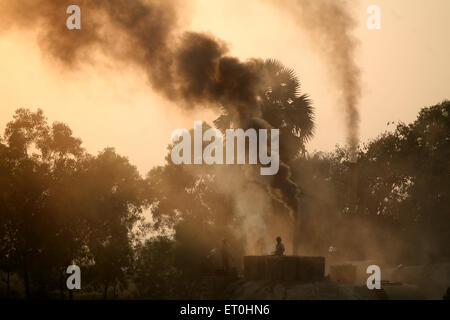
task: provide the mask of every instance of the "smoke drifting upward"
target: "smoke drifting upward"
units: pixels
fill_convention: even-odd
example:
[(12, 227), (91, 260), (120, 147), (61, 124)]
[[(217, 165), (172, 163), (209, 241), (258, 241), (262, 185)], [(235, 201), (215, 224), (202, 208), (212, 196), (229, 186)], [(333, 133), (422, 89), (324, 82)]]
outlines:
[(349, 11), (347, 2), (342, 0), (298, 0), (294, 1), (288, 0), (270, 0), (270, 3), (279, 8), (287, 11), (295, 20), (299, 27), (309, 35), (311, 42), (317, 49), (327, 62), (328, 67), (332, 78), (336, 83), (342, 96), (344, 106), (346, 115), (347, 141), (350, 149), (350, 160), (355, 162), (357, 149), (359, 141), (359, 113), (357, 109), (360, 97), (360, 70), (355, 61), (355, 51), (357, 47), (357, 40), (351, 36), (351, 32), (355, 26), (355, 22)]
[[(181, 9), (184, 5), (181, 0), (79, 0), (75, 3), (81, 8), (82, 30), (67, 30), (66, 25), (66, 9), (74, 1), (25, 0), (21, 1), (0, 1), (0, 27), (7, 29), (12, 27), (32, 30), (38, 32), (38, 42), (43, 52), (64, 67), (73, 68), (88, 63), (94, 63), (99, 53), (120, 64), (132, 65), (146, 72), (152, 88), (166, 98), (177, 103), (182, 108), (192, 108), (197, 106), (216, 107), (221, 106), (236, 117), (236, 124), (244, 128), (252, 127), (251, 119), (262, 121), (258, 94), (265, 94), (260, 88), (265, 86), (266, 78), (263, 71), (264, 61), (257, 59), (242, 61), (229, 55), (228, 47), (221, 41), (209, 34), (190, 32), (183, 32)], [(298, 188), (290, 178), (290, 168), (281, 162), (279, 173), (270, 182), (266, 182), (274, 199), (284, 204), (294, 216), (298, 209)]]
[(224, 101), (239, 104), (250, 104), (255, 102), (254, 88), (257, 80), (257, 61), (242, 62), (235, 58), (227, 56), (228, 50), (226, 45), (211, 35), (201, 33), (187, 32), (181, 33), (179, 14), (184, 3), (177, 0), (95, 0), (80, 0), (75, 2), (81, 7), (82, 26), (81, 30), (68, 30), (65, 24), (67, 16), (66, 9), (74, 1), (23, 0), (25, 1), (3, 1), (0, 5), (0, 12), (3, 27), (14, 26), (37, 30), (39, 44), (44, 53), (57, 60), (65, 67), (74, 67), (92, 61), (95, 52), (100, 52), (120, 63), (133, 64), (147, 73), (149, 81), (154, 89), (167, 98), (188, 108), (200, 104), (216, 104)]

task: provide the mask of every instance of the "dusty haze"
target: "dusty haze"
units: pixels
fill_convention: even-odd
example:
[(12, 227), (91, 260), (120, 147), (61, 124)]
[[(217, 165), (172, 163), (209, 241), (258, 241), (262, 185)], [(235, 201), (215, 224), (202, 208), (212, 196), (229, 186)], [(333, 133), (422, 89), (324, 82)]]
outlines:
[(358, 42), (353, 33), (356, 26), (356, 22), (349, 9), (351, 4), (344, 0), (318, 0), (314, 1), (302, 0), (269, 1), (273, 6), (285, 11), (309, 37), (309, 41), (316, 47), (317, 54), (322, 56), (331, 77), (336, 84), (336, 88), (341, 101), (342, 109), (345, 113), (347, 137), (347, 142), (350, 148), (350, 156), (352, 161), (356, 161), (356, 153), (359, 141), (359, 102), (361, 94), (360, 79), (360, 70), (356, 60), (356, 51)]
[[(44, 56), (36, 43), (36, 30), (12, 30), (3, 24), (0, 39), (0, 77), (2, 106), (0, 110), (2, 127), (9, 119), (17, 107), (43, 108), (51, 120), (61, 120), (69, 124), (92, 153), (108, 145), (129, 156), (143, 174), (156, 164), (162, 164), (171, 132), (176, 128), (192, 126), (194, 120), (202, 119), (210, 121), (217, 115), (212, 111), (199, 110), (180, 113), (177, 105), (162, 98), (147, 89), (146, 77), (141, 70), (110, 62), (96, 51), (99, 62), (94, 66), (78, 67), (74, 73), (61, 72)], [(365, 26), (367, 7), (373, 3), (369, 1), (352, 2), (351, 10), (357, 24), (354, 35), (361, 42), (356, 59), (363, 72), (361, 76), (363, 94), (359, 105), (361, 121), (360, 132), (362, 142), (385, 129), (388, 121), (411, 121), (422, 106), (440, 101), (449, 96), (450, 64), (447, 58), (450, 54), (450, 47), (444, 40), (450, 27), (448, 17), (450, 5), (446, 0), (429, 2), (400, 0), (396, 1), (376, 1), (382, 10), (382, 30), (370, 32)], [(255, 0), (244, 3), (240, 1), (215, 2), (197, 0), (184, 12), (181, 23), (186, 22), (191, 30), (211, 32), (229, 45), (232, 54), (245, 59), (250, 57), (277, 58), (298, 72), (304, 92), (309, 93), (316, 107), (316, 136), (309, 144), (309, 150), (330, 150), (337, 143), (346, 143), (345, 119), (337, 103), (336, 87), (321, 57), (317, 56), (315, 45), (310, 43), (307, 35), (290, 19), (267, 3)], [(1, 0), (0, 5), (13, 3), (6, 0)], [(60, 25), (65, 24), (65, 11)], [(217, 20), (217, 15), (227, 18)]]

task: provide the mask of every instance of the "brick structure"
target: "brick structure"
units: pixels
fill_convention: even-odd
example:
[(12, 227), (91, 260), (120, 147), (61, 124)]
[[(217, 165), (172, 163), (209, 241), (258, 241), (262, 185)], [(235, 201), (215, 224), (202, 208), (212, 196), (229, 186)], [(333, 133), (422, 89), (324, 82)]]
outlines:
[(322, 280), (324, 278), (325, 268), (325, 257), (285, 256), (244, 256), (244, 276), (245, 280), (289, 281), (308, 282), (313, 282)]

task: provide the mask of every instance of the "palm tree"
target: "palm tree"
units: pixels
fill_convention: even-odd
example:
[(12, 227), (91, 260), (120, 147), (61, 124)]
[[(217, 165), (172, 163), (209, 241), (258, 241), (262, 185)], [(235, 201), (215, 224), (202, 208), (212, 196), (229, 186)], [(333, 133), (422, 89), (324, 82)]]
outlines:
[[(254, 106), (255, 110), (259, 108), (257, 114), (264, 120), (269, 123), (272, 127), (280, 129), (280, 156), (282, 160), (288, 163), (297, 157), (305, 154), (305, 143), (311, 139), (314, 133), (314, 111), (310, 100), (306, 94), (300, 94), (300, 83), (293, 69), (287, 68), (279, 61), (272, 59), (268, 59), (263, 62), (259, 69), (259, 84), (256, 93), (259, 103)], [(222, 113), (214, 122), (215, 126), (222, 131), (239, 124), (236, 118), (243, 115), (238, 115), (228, 106), (222, 105)]]

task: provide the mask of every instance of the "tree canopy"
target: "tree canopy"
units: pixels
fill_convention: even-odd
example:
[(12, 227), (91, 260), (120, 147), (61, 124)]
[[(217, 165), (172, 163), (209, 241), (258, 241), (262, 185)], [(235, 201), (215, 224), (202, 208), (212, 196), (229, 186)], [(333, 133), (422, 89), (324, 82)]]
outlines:
[[(283, 230), (283, 207), (269, 197), (256, 197), (267, 191), (245, 166), (175, 165), (169, 161), (164, 165), (155, 167), (143, 178), (128, 160), (109, 147), (94, 155), (89, 154), (67, 125), (57, 122), (50, 125), (41, 110), (18, 109), (7, 126), (0, 140), (0, 272), (5, 281), (5, 295), (22, 295), (28, 297), (69, 297), (65, 283), (67, 265), (76, 264), (83, 269), (83, 294), (93, 297), (176, 298), (193, 297), (193, 292), (200, 292), (201, 279), (218, 268), (214, 258), (223, 239), (229, 240), (233, 265), (240, 269), (242, 256), (258, 244), (262, 253), (268, 253), (268, 245), (260, 242), (259, 235), (265, 232), (271, 236)], [(394, 130), (387, 131), (361, 147), (358, 154), (357, 171), (356, 210), (349, 210), (348, 186), (351, 174), (348, 149), (339, 147), (333, 152), (298, 155), (312, 128), (293, 116), (289, 118), (292, 123), (281, 124), (272, 108), (280, 108), (288, 114), (302, 108), (307, 112), (307, 98), (292, 94), (298, 85), (288, 70), (280, 70), (276, 64), (268, 62), (268, 73), (273, 68), (279, 79), (268, 93), (265, 110), (275, 126), (285, 125), (298, 146), (289, 154), (294, 180), (303, 190), (300, 250), (302, 254), (326, 255), (331, 245), (346, 259), (380, 258), (389, 263), (424, 263), (450, 260), (449, 241), (450, 218), (449, 214), (450, 102), (445, 101), (440, 104), (422, 109), (412, 124), (398, 123)], [(11, 284), (14, 278), (20, 279), (23, 289), (18, 289)]]

